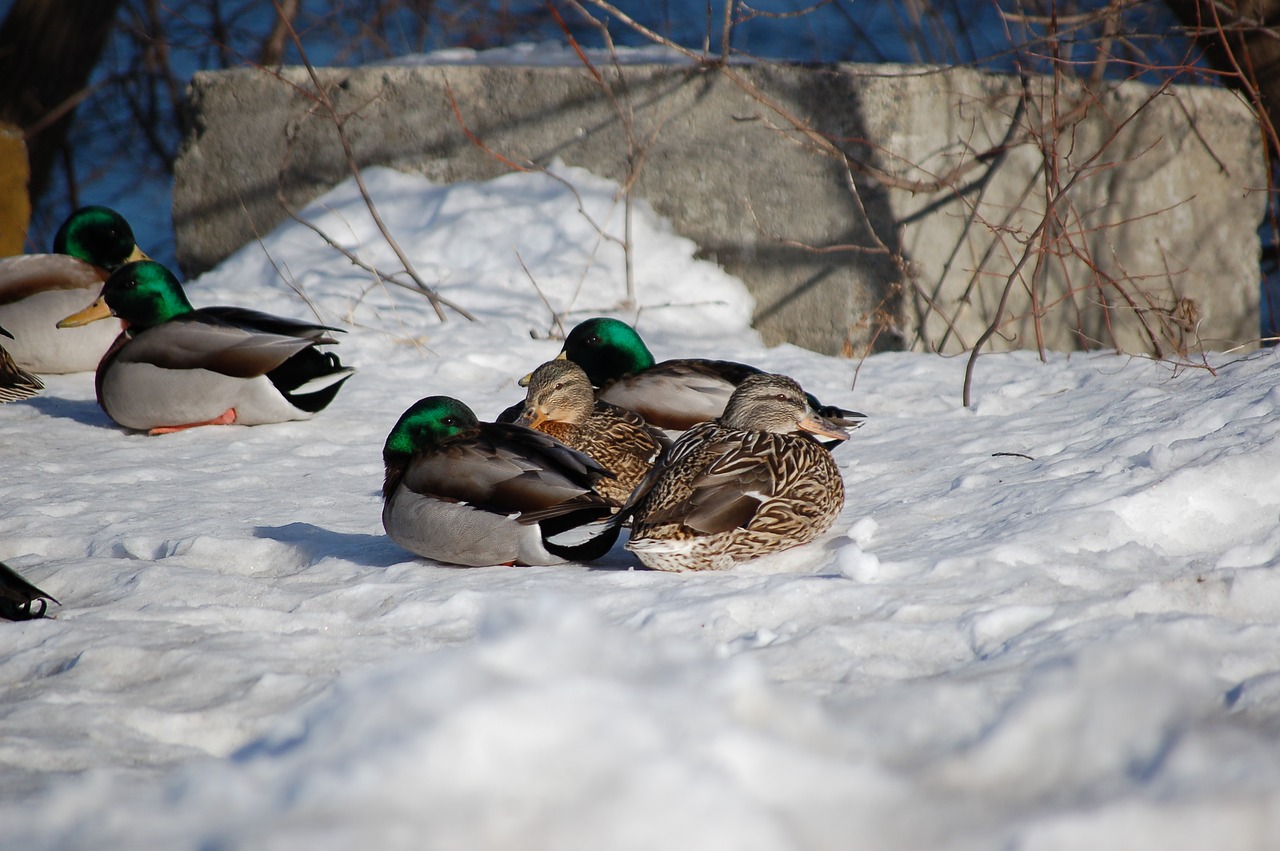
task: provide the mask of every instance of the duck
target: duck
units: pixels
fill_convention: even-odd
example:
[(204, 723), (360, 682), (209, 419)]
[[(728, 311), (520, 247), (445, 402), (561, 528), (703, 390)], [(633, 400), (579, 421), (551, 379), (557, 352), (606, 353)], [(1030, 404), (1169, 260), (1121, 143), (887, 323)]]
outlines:
[(619, 513), (630, 515), (631, 535), (625, 546), (648, 568), (665, 571), (719, 570), (810, 542), (830, 528), (844, 505), (844, 483), (830, 451), (815, 438), (844, 441), (850, 433), (816, 413), (800, 385), (787, 376), (763, 373), (745, 378), (732, 393), (723, 415), (688, 429), (659, 461)]
[(94, 299), (111, 272), (128, 262), (148, 259), (135, 242), (134, 232), (123, 216), (106, 206), (85, 206), (74, 211), (63, 223), (54, 238), (53, 253), (22, 255), (0, 259), (0, 324), (10, 329), (13, 342), (7, 347), (14, 361), (20, 368), (41, 374), (59, 374), (93, 371), (122, 328), (119, 321), (86, 327), (58, 330), (57, 320)]
[[(638, 413), (648, 424), (675, 432), (682, 432), (699, 423), (715, 419), (721, 415), (731, 394), (744, 380), (763, 371), (753, 366), (730, 361), (703, 359), (675, 359), (658, 362), (633, 327), (622, 321), (607, 317), (593, 317), (580, 323), (567, 335), (559, 357), (579, 364), (597, 388), (597, 398)], [(817, 413), (843, 428), (857, 428), (866, 417), (858, 412), (823, 404), (810, 395), (808, 400)]]
[(560, 359), (543, 363), (529, 375), (523, 412), (515, 422), (550, 435), (571, 448), (586, 454), (615, 475), (598, 482), (597, 491), (617, 507), (621, 507), (650, 469), (659, 455), (671, 442), (664, 432), (650, 426), (635, 412), (595, 399), (594, 390), (585, 371), (572, 361)]
[(165, 265), (150, 260), (128, 263), (111, 274), (97, 299), (89, 306), (59, 321), (58, 327), (74, 327), (112, 316), (123, 320), (125, 328), (99, 363), (95, 383), (99, 404), (112, 420), (127, 428), (157, 435), (208, 425), (254, 425), (308, 419), (327, 406), (355, 369), (343, 366), (335, 354), (319, 350), (317, 346), (337, 344), (331, 333), (340, 329), (228, 306), (193, 308), (176, 276)]
[[(10, 402), (30, 398), (44, 388), (43, 382), (39, 377), (28, 372), (18, 365), (4, 347), (0, 345), (0, 403)], [(0, 326), (0, 335), (13, 339), (11, 334)]]
[(549, 536), (608, 516), (614, 508), (594, 487), (610, 473), (587, 456), (534, 429), (517, 424), (480, 422), (474, 412), (457, 398), (436, 395), (422, 398), (406, 409), (388, 435), (384, 445), (383, 526), (389, 537), (406, 550), (434, 561), (463, 566), (516, 565), (552, 565), (596, 559), (607, 552), (617, 538), (617, 530), (595, 536), (580, 546), (560, 547), (548, 542)]
[(15, 621), (30, 620), (44, 617), (49, 602), (60, 605), (57, 600), (22, 577), (19, 573), (0, 561), (0, 619)]

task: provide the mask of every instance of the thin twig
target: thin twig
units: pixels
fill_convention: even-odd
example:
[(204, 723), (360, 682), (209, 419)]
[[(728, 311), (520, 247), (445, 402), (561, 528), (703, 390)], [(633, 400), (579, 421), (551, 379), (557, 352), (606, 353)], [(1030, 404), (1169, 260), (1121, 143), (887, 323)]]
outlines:
[[(416, 269), (384, 222), (367, 187), (345, 129), (346, 116), (339, 114), (319, 76), (311, 62), (291, 21), (285, 20), (285, 24), (307, 72), (315, 88), (315, 98), (327, 113), (337, 132), (349, 170), (376, 226), (417, 287), (428, 299), (440, 321), (448, 321), (444, 310), (445, 304), (437, 293), (419, 276)], [(475, 321), (475, 316), (451, 304), (448, 306), (470, 321)], [(285, 17), (278, 0), (273, 0), (277, 13)]]

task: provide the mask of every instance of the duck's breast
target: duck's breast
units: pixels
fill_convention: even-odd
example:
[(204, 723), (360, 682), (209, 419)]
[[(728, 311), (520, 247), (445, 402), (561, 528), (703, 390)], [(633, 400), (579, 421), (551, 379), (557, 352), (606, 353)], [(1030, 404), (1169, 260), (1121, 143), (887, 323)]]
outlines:
[(118, 319), (110, 318), (78, 327), (58, 329), (56, 323), (67, 316), (83, 309), (93, 302), (101, 288), (101, 281), (94, 278), (94, 284), (83, 288), (41, 290), (0, 305), (0, 325), (13, 334), (13, 340), (5, 339), (4, 344), (19, 366), (37, 373), (56, 374), (93, 371), (120, 331), (122, 326)]

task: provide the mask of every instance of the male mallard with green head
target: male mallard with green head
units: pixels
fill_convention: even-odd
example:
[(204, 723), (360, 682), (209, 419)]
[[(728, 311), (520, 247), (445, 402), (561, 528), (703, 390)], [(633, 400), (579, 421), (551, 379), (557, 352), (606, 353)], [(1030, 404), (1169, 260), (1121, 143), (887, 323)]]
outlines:
[(585, 372), (571, 361), (558, 359), (541, 365), (529, 375), (524, 411), (517, 422), (550, 435), (571, 448), (585, 453), (616, 476), (598, 482), (597, 491), (616, 506), (621, 506), (652, 467), (657, 457), (670, 442), (660, 430), (650, 427), (637, 413), (595, 399), (593, 387)]
[[(749, 376), (763, 374), (759, 368), (735, 362), (703, 359), (676, 359), (658, 362), (633, 327), (616, 319), (597, 317), (580, 322), (567, 336), (560, 355), (582, 367), (597, 390), (597, 398), (637, 412), (651, 425), (675, 431), (681, 431), (721, 415), (732, 392)], [(819, 414), (845, 428), (857, 428), (865, 418), (861, 413), (823, 404), (810, 395), (809, 402)]]
[(404, 412), (387, 437), (384, 447), (383, 525), (389, 536), (408, 551), (437, 561), (468, 566), (509, 564), (548, 565), (598, 558), (609, 550), (618, 534), (616, 528), (577, 547), (557, 547), (546, 538), (609, 515), (612, 507), (593, 487), (610, 474), (588, 456), (567, 447), (547, 435), (517, 424), (481, 423), (463, 402), (445, 395), (422, 398)]
[(154, 260), (126, 264), (111, 275), (94, 304), (60, 321), (59, 327), (76, 326), (114, 315), (124, 321), (125, 329), (97, 367), (96, 383), (98, 399), (106, 414), (124, 427), (160, 434), (203, 425), (239, 424), (252, 425), (310, 418), (329, 404), (354, 370), (343, 366), (336, 356), (315, 347), (337, 343), (328, 333), (340, 329), (270, 315), (238, 307), (193, 308), (173, 273)]
[(14, 342), (8, 347), (15, 362), (24, 369), (47, 374), (93, 371), (122, 328), (118, 321), (80, 328), (57, 329), (57, 321), (95, 298), (110, 273), (126, 263), (148, 258), (135, 244), (135, 237), (127, 221), (115, 211), (101, 205), (78, 208), (64, 222), (54, 238), (53, 253), (22, 255), (0, 259), (0, 323), (9, 329)]

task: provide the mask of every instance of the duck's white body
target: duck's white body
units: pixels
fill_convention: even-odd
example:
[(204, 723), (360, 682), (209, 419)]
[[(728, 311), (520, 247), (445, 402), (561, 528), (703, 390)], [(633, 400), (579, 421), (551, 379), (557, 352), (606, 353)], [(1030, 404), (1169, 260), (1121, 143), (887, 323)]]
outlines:
[(290, 404), (266, 376), (239, 378), (204, 369), (171, 370), (148, 363), (133, 363), (116, 361), (102, 376), (99, 389), (101, 404), (108, 415), (116, 422), (128, 428), (143, 430), (210, 421), (234, 408), (236, 425), (252, 425), (310, 419), (315, 413), (302, 410)]
[(440, 561), (469, 566), (501, 565), (515, 563), (523, 565), (557, 565), (566, 563), (567, 559), (551, 554), (543, 545), (540, 527), (537, 523), (523, 524), (517, 522), (515, 513), (506, 517), (459, 502), (452, 502), (416, 493), (401, 484), (385, 502), (382, 515), (384, 527), (391, 539), (410, 552)]
[[(307, 338), (275, 334), (199, 318), (199, 311), (193, 319), (180, 319), (145, 329), (132, 336), (124, 334), (100, 364), (97, 377), (98, 398), (105, 411), (115, 421), (131, 429), (146, 430), (206, 422), (233, 410), (235, 424), (252, 425), (309, 419), (316, 413), (295, 407), (265, 374), (319, 341), (330, 342), (319, 330)], [(313, 392), (346, 378), (354, 371), (346, 368), (315, 378), (311, 384), (296, 389), (298, 393)]]

